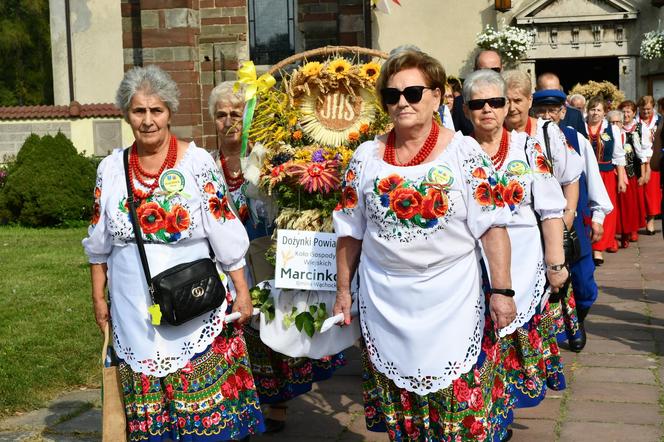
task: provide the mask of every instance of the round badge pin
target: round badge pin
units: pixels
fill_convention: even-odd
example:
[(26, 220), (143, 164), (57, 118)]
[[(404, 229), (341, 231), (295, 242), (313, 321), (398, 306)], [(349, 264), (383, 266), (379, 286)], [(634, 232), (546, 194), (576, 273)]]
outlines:
[(445, 186), (445, 185), (449, 186), (454, 182), (454, 178), (452, 172), (448, 167), (444, 166), (436, 166), (431, 168), (428, 172), (427, 176), (427, 180), (432, 183)]
[(185, 179), (182, 173), (175, 169), (166, 169), (161, 175), (159, 181), (160, 188), (165, 192), (170, 193), (180, 192), (184, 189), (185, 185)]
[(528, 170), (529, 168), (525, 162), (520, 160), (514, 160), (510, 162), (509, 162), (507, 166), (507, 171), (512, 174), (517, 175), (521, 175), (525, 174)]

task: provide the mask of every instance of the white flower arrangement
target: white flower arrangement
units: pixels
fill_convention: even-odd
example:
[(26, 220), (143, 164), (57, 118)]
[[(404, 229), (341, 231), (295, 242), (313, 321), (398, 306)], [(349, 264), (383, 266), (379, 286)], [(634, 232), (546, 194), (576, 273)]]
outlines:
[(521, 59), (525, 54), (532, 42), (532, 35), (529, 31), (519, 28), (511, 26), (504, 26), (499, 32), (491, 26), (487, 25), (484, 30), (477, 35), (476, 42), (477, 46), (483, 49), (489, 49), (498, 51), (508, 61), (515, 61)]
[(657, 30), (655, 31), (651, 31), (645, 34), (640, 47), (640, 55), (645, 59), (650, 60), (658, 58), (662, 58), (664, 55), (664, 31)]

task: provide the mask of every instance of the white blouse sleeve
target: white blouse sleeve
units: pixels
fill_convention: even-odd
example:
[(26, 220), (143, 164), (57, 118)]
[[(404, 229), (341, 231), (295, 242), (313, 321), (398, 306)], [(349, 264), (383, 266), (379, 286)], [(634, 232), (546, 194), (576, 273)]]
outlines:
[(375, 141), (369, 141), (360, 146), (353, 155), (346, 170), (342, 181), (341, 196), (340, 201), (333, 213), (333, 220), (334, 228), (337, 238), (346, 237), (351, 237), (358, 240), (362, 240), (366, 229), (366, 224), (364, 196), (361, 191), (361, 183), (363, 179), (367, 162), (370, 158), (370, 152), (377, 147)]
[(604, 217), (613, 210), (613, 206), (602, 180), (594, 152), (590, 143), (585, 137), (577, 133), (577, 137), (581, 154), (584, 161), (588, 195), (589, 203), (592, 214), (592, 221), (603, 225)]
[(640, 129), (641, 135), (641, 142), (642, 148), (646, 151), (652, 152), (653, 141), (655, 141), (651, 139), (651, 132), (647, 124), (642, 121), (638, 121)]
[(632, 138), (633, 142), (633, 148), (638, 158), (643, 162), (647, 162), (653, 153), (652, 146), (648, 147), (644, 146), (642, 143), (641, 137), (635, 136), (639, 134), (635, 132)]
[(230, 195), (223, 177), (211, 156), (201, 149), (200, 154), (200, 161), (196, 161), (197, 190), (201, 195), (201, 204), (202, 222), (205, 234), (215, 255), (215, 260), (219, 262), (224, 271), (232, 271), (245, 267), (245, 255), (249, 245), (249, 240), (245, 228), (237, 215), (234, 211), (230, 202)]
[[(566, 206), (566, 200), (563, 194), (560, 183), (551, 172), (550, 165), (539, 144), (535, 140), (529, 141), (529, 146), (527, 150), (528, 160), (531, 167), (532, 181), (532, 200), (533, 208), (540, 216), (542, 220), (557, 218), (562, 218), (563, 212)], [(580, 169), (579, 176), (582, 172)]]
[(574, 149), (568, 146), (564, 135), (556, 124), (550, 123), (547, 128), (549, 138), (551, 154), (552, 158), (550, 158), (553, 164), (553, 174), (561, 186), (576, 182), (580, 177), (583, 170), (583, 162), (581, 158)]
[(451, 113), (447, 105), (443, 105), (443, 117), (444, 115), (443, 122), (443, 126), (453, 131), (455, 131), (455, 129)]
[(612, 159), (612, 163), (617, 166), (626, 166), (625, 152), (623, 146), (621, 131), (619, 127), (615, 125), (611, 125), (611, 129), (614, 142), (614, 146)]
[(467, 225), (474, 238), (479, 240), (489, 228), (507, 226), (511, 220), (511, 211), (508, 205), (504, 203), (502, 195), (498, 196), (497, 184), (495, 180), (496, 172), (492, 161), (473, 138), (465, 136), (463, 141), (457, 149), (458, 164), (463, 176), (462, 193), (467, 209)]
[(97, 172), (94, 191), (93, 213), (91, 223), (88, 229), (88, 236), (82, 242), (85, 252), (88, 257), (89, 263), (94, 264), (101, 264), (106, 263), (111, 252), (112, 248), (112, 239), (107, 226), (107, 219), (106, 208), (108, 204), (110, 189), (104, 190), (104, 179), (109, 177), (109, 169), (113, 169), (113, 162), (122, 161), (122, 150), (118, 149), (111, 155), (102, 160), (98, 167)]

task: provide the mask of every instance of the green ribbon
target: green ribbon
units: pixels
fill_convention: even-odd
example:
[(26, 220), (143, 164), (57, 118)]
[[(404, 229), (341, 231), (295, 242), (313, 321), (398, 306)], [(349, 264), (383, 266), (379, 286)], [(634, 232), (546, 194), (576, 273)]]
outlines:
[(249, 133), (255, 109), (256, 103), (256, 95), (247, 101), (243, 118), (242, 137), (241, 139), (242, 143), (240, 157), (243, 158), (247, 156), (247, 152)]

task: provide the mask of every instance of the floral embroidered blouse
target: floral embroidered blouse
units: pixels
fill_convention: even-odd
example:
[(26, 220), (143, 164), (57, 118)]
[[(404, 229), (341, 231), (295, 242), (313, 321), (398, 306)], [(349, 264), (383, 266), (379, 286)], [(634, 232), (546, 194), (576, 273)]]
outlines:
[[(156, 376), (164, 376), (183, 367), (194, 354), (207, 348), (222, 330), (225, 305), (207, 314), (176, 327), (165, 324), (153, 327), (147, 309), (151, 304), (129, 214), (121, 148), (100, 162), (96, 181), (93, 219), (83, 246), (92, 264), (106, 263), (111, 307), (114, 347), (118, 355), (128, 363), (134, 371)], [(227, 189), (223, 177), (209, 154), (192, 143), (173, 170), (179, 175), (183, 189), (169, 193), (159, 188), (137, 207), (137, 216), (144, 241), (151, 274), (155, 275), (175, 265), (210, 256), (210, 249), (222, 272), (244, 268), (248, 239), (244, 227), (229, 206)], [(140, 189), (140, 182), (133, 182)]]
[(420, 394), (440, 390), (471, 369), (477, 361), (484, 325), (485, 304), (480, 282), (478, 239), (491, 227), (507, 225), (511, 217), (509, 208), (498, 203), (488, 177), (495, 173), (491, 161), (474, 139), (457, 133), (440, 156), (434, 161), (410, 167), (399, 167), (388, 164), (378, 155), (379, 143), (375, 141), (363, 143), (354, 154), (344, 177), (341, 202), (333, 214), (335, 231), (338, 237), (351, 237), (362, 241), (359, 274), (359, 307), (362, 332), (373, 366), (401, 387)]

